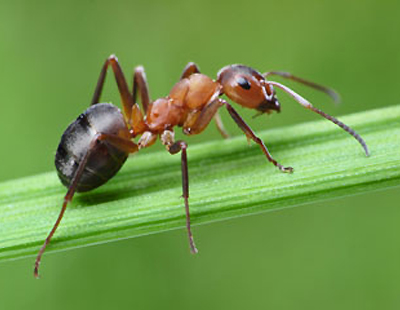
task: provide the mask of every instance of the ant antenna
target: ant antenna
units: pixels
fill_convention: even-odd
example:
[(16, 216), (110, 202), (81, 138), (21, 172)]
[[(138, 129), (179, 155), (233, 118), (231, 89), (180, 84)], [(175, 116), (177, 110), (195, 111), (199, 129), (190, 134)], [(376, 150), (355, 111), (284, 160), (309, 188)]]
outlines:
[(367, 157), (370, 153), (366, 144), (359, 134), (356, 133), (353, 129), (341, 122), (337, 119), (316, 108), (307, 100), (289, 88), (277, 82), (270, 81), (266, 81), (266, 83), (276, 86), (284, 91), (304, 107), (316, 113), (329, 120), (340, 127), (351, 135), (360, 143), (363, 148)]
[(265, 78), (270, 75), (275, 75), (280, 76), (284, 78), (292, 80), (310, 87), (325, 93), (326, 94), (332, 98), (335, 103), (340, 103), (341, 101), (340, 95), (333, 89), (304, 79), (294, 76), (290, 73), (289, 72), (275, 71), (271, 71), (263, 74), (264, 79)]

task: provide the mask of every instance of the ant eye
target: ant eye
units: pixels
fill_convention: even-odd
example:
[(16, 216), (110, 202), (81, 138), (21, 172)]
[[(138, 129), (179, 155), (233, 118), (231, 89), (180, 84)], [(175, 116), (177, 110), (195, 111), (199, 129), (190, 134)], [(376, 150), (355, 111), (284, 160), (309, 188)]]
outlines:
[(246, 79), (242, 77), (239, 77), (237, 80), (238, 85), (242, 87), (244, 89), (248, 90), (252, 87), (251, 86), (250, 82)]

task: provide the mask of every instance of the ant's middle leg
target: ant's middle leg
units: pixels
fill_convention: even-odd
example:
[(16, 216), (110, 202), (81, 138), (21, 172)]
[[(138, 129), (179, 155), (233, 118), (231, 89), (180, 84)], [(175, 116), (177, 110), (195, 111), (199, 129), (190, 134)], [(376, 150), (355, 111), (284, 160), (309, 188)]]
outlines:
[(113, 70), (118, 87), (121, 97), (124, 109), (126, 116), (131, 115), (131, 111), (133, 103), (132, 97), (129, 91), (127, 83), (125, 77), (121, 68), (119, 64), (118, 59), (115, 55), (111, 55), (111, 56), (107, 58), (102, 68), (96, 87), (91, 103), (93, 105), (99, 103), (101, 95), (103, 89), (108, 67), (111, 65)]
[(291, 167), (285, 167), (280, 164), (272, 157), (264, 143), (259, 137), (257, 137), (253, 131), (236, 111), (228, 102), (224, 101), (223, 101), (229, 113), (233, 119), (242, 131), (244, 132), (248, 139), (251, 139), (260, 146), (263, 152), (269, 161), (273, 164), (283, 172), (289, 172), (289, 173), (293, 172), (293, 168)]
[(139, 89), (142, 104), (145, 115), (146, 114), (151, 100), (150, 98), (149, 89), (147, 81), (147, 78), (143, 67), (141, 66), (137, 66), (134, 71), (133, 86), (132, 93), (133, 97), (133, 101), (136, 102), (137, 96), (137, 92)]
[(138, 105), (134, 102), (121, 67), (116, 56), (112, 55), (107, 58), (102, 68), (91, 103), (93, 105), (99, 103), (101, 95), (103, 89), (108, 67), (111, 66), (115, 77), (121, 98), (123, 106), (124, 114), (127, 119), (129, 124), (136, 133), (144, 129), (144, 125), (143, 116), (140, 110)]
[(174, 141), (174, 131), (165, 130), (161, 136), (162, 143), (166, 146), (167, 149), (170, 154), (176, 154), (181, 152), (181, 159), (182, 181), (182, 188), (185, 207), (186, 217), (186, 226), (188, 234), (190, 248), (192, 253), (196, 254), (198, 251), (195, 245), (192, 232), (191, 231), (189, 204), (188, 197), (189, 199), (189, 178), (188, 174), (187, 151), (187, 146), (186, 142), (182, 141)]

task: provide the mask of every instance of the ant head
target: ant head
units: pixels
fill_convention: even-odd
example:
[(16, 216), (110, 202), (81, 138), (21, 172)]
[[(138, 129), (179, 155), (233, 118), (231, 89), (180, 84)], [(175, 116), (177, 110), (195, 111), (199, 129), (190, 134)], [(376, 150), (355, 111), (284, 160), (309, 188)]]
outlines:
[(245, 107), (258, 110), (263, 113), (265, 112), (269, 113), (273, 110), (280, 112), (280, 105), (278, 101), (273, 87), (266, 82), (264, 77), (257, 71), (249, 67), (242, 65), (230, 65), (221, 69), (218, 74), (218, 81), (222, 87), (221, 93), (225, 94), (233, 101)]

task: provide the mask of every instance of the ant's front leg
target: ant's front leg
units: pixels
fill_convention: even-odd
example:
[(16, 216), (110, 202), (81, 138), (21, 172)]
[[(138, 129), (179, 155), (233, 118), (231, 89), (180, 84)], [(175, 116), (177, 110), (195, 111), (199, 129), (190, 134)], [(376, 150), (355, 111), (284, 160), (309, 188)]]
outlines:
[(189, 204), (188, 197), (189, 199), (189, 178), (188, 174), (187, 151), (187, 146), (186, 142), (182, 141), (174, 141), (174, 132), (169, 130), (165, 130), (161, 135), (162, 142), (166, 147), (170, 154), (176, 154), (181, 152), (181, 158), (182, 180), (182, 188), (183, 194), (182, 196), (184, 199), (186, 215), (186, 224), (191, 252), (195, 255), (198, 251), (194, 243), (193, 236), (191, 230)]
[(291, 167), (285, 167), (280, 164), (272, 157), (264, 143), (263, 140), (256, 136), (252, 129), (250, 128), (242, 118), (231, 105), (227, 102), (223, 100), (221, 100), (226, 107), (229, 113), (233, 119), (239, 127), (245, 134), (247, 138), (252, 140), (260, 146), (263, 152), (269, 161), (273, 164), (283, 172), (289, 172), (289, 173), (293, 172), (293, 168)]
[(201, 133), (208, 125), (215, 116), (219, 108), (224, 105), (220, 98), (213, 96), (214, 98), (210, 100), (210, 102), (201, 110), (195, 112), (189, 115), (186, 120), (183, 126), (183, 132), (187, 135), (192, 135)]
[[(180, 78), (180, 80), (187, 78), (191, 75), (196, 73), (200, 73), (200, 70), (198, 66), (193, 62), (189, 62), (184, 69)], [(222, 136), (222, 137), (226, 139), (230, 137), (224, 126), (221, 118), (218, 111), (214, 113), (214, 118), (217, 128), (217, 129)]]
[(244, 132), (248, 139), (251, 139), (260, 146), (267, 159), (282, 171), (285, 172), (292, 172), (294, 168), (290, 167), (285, 167), (280, 164), (272, 157), (264, 143), (260, 138), (256, 136), (252, 130), (245, 122), (229, 103), (224, 100), (217, 98), (212, 101), (204, 108), (198, 112), (193, 115), (189, 116), (183, 127), (183, 130), (185, 134), (189, 135), (201, 133), (207, 126), (218, 110), (221, 106), (225, 105), (229, 113), (241, 130)]
[(216, 124), (217, 129), (223, 138), (226, 139), (230, 138), (230, 136), (228, 132), (227, 132), (225, 128), (218, 110), (217, 110), (214, 116), (214, 120)]
[(195, 73), (200, 73), (199, 67), (193, 62), (189, 62), (185, 67), (180, 78), (180, 80), (187, 78), (191, 75)]

